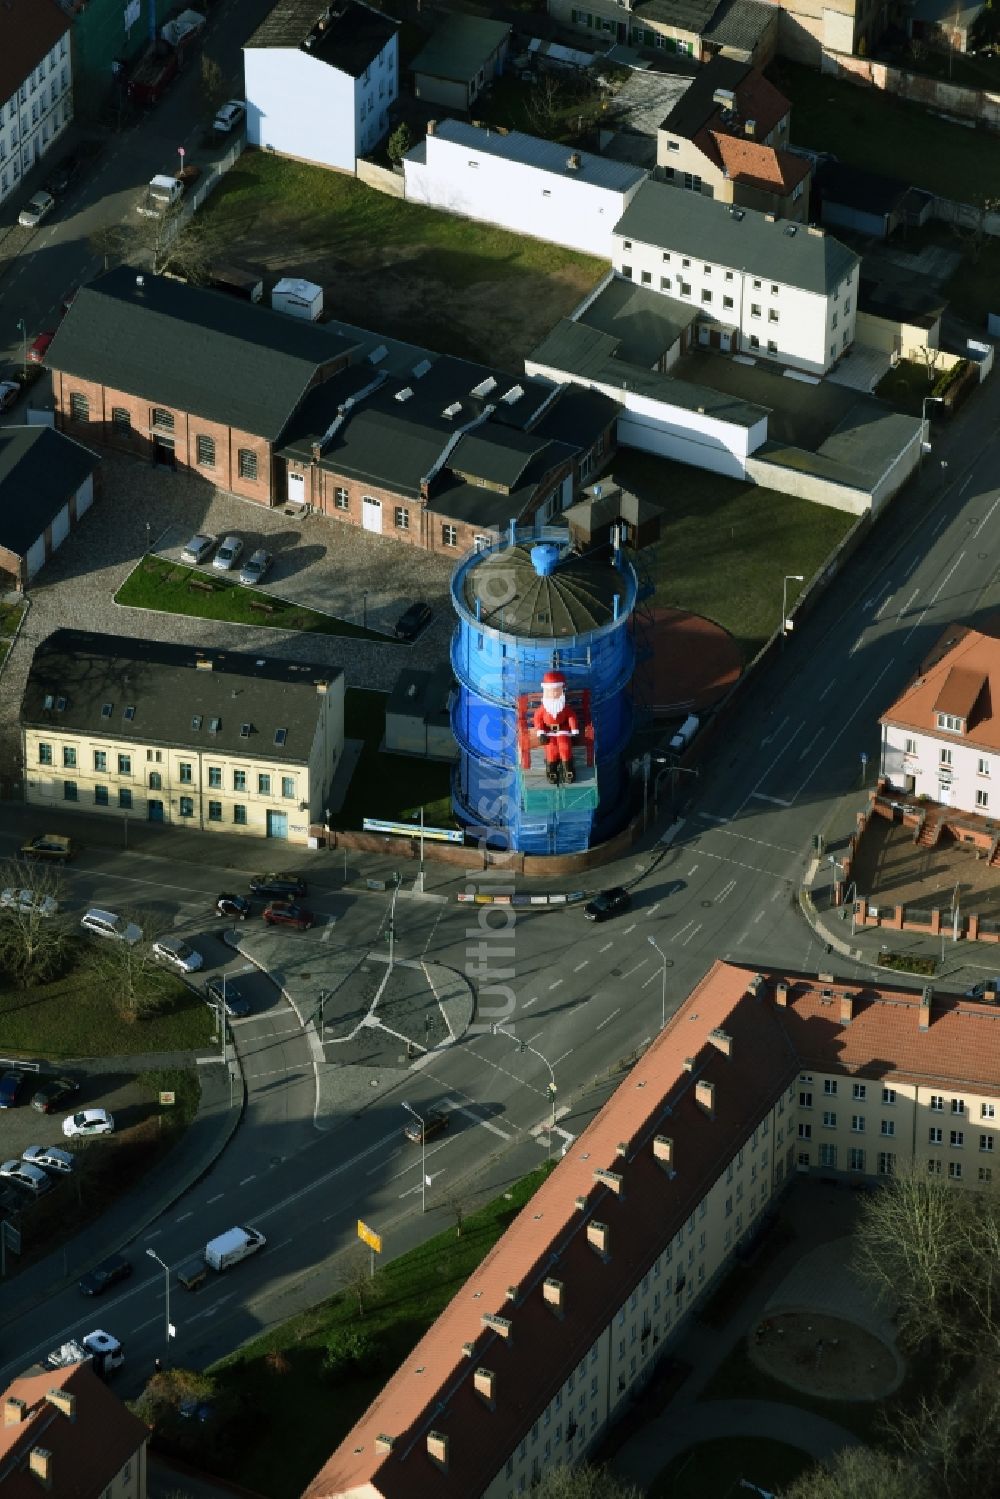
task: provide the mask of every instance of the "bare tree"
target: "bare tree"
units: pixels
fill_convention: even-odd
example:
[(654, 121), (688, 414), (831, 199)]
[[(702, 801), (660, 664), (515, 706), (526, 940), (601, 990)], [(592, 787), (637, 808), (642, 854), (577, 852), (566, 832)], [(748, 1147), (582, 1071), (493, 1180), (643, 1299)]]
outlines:
[(1000, 211), (1000, 197), (980, 193), (975, 195), (971, 203), (958, 205), (959, 213), (951, 226), (954, 233), (967, 247), (970, 257), (974, 262), (978, 260), (990, 236), (987, 229), (987, 219)]
[(109, 999), (123, 1019), (132, 1023), (160, 1010), (167, 1004), (175, 979), (153, 955), (152, 948), (157, 932), (150, 928), (148, 915), (139, 920), (135, 913), (122, 912), (122, 920), (133, 922), (143, 930), (142, 939), (134, 943), (124, 940), (104, 939), (94, 945), (91, 956), (92, 965), (106, 984)]
[(200, 91), (202, 104), (206, 113), (214, 115), (229, 96), (226, 80), (219, 63), (207, 53), (202, 53), (200, 69)]
[(1000, 1395), (994, 1370), (985, 1369), (977, 1383), (956, 1389), (948, 1401), (932, 1402), (922, 1398), (916, 1407), (896, 1406), (885, 1422), (893, 1446), (915, 1470), (929, 1477), (939, 1499), (964, 1499), (968, 1495), (993, 1491), (996, 1476), (1000, 1468)]
[(103, 260), (103, 269), (107, 270), (125, 258), (130, 236), (124, 224), (102, 224), (89, 235), (88, 241), (92, 249)]
[(534, 1491), (535, 1499), (640, 1499), (640, 1490), (618, 1479), (605, 1468), (582, 1464), (573, 1466), (561, 1465), (548, 1471)]
[(942, 355), (941, 349), (925, 344), (918, 349), (926, 370), (928, 385), (933, 385), (938, 363)]
[(206, 281), (212, 264), (218, 260), (222, 246), (220, 235), (202, 221), (186, 218), (180, 201), (156, 217), (138, 217), (136, 223), (128, 230), (128, 259), (149, 259), (152, 268), (157, 274), (169, 273), (197, 283)]
[(525, 112), (532, 129), (541, 136), (547, 136), (552, 132), (558, 122), (564, 101), (564, 88), (558, 77), (549, 71), (540, 76), (539, 80), (525, 101)]
[(910, 1464), (881, 1449), (864, 1447), (849, 1447), (840, 1452), (829, 1464), (811, 1468), (782, 1492), (782, 1499), (930, 1499), (933, 1491), (924, 1477), (914, 1470)]
[(443, 1194), (439, 1203), (440, 1210), (451, 1215), (455, 1223), (456, 1237), (462, 1237), (464, 1222), (472, 1202), (472, 1192), (459, 1186), (454, 1186)]
[(369, 1249), (359, 1243), (344, 1255), (338, 1273), (338, 1279), (344, 1293), (356, 1301), (359, 1315), (363, 1317), (368, 1306), (381, 1297), (383, 1288), (379, 1276), (371, 1273)]
[(59, 972), (66, 960), (72, 938), (67, 921), (57, 909), (64, 897), (65, 884), (61, 870), (52, 865), (36, 864), (29, 873), (18, 863), (10, 862), (0, 865), (0, 888), (4, 902), (0, 912), (0, 965), (18, 981), (43, 981)]

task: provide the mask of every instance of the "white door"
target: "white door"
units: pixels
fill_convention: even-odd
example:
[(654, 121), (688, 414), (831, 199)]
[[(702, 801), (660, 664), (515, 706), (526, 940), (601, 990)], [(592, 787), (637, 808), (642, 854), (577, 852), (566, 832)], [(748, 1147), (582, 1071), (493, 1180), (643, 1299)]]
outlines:
[(287, 498), (290, 503), (305, 504), (305, 475), (288, 470), (287, 475)]
[(380, 534), (382, 530), (382, 506), (380, 500), (367, 495), (362, 497), (362, 507), (363, 529)]
[(698, 328), (698, 342), (700, 346), (708, 346), (710, 339), (709, 328), (707, 324), (701, 323)]
[(730, 330), (722, 330), (720, 337), (720, 349), (725, 352), (730, 352), (732, 347), (732, 334)]
[(939, 803), (946, 806), (951, 805), (952, 797), (952, 784), (950, 780), (946, 781), (942, 780), (939, 783), (938, 799)]
[(44, 536), (37, 539), (28, 550), (25, 560), (27, 577), (29, 581), (34, 577), (44, 564), (45, 560), (45, 545)]
[(65, 539), (69, 532), (70, 526), (69, 509), (68, 504), (62, 507), (52, 520), (52, 549), (55, 550)]
[(93, 499), (93, 476), (89, 475), (77, 492), (76, 499), (76, 515), (78, 520), (91, 506)]

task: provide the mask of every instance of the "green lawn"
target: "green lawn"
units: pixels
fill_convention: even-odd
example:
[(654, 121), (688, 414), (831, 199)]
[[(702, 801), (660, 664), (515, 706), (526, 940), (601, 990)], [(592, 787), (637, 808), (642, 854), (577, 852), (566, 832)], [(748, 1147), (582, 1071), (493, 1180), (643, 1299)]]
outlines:
[[(748, 662), (780, 623), (784, 574), (796, 571), (809, 579), (857, 519), (850, 514), (633, 450), (620, 450), (614, 462), (615, 481), (664, 507), (664, 522), (659, 543), (641, 555), (656, 581), (656, 602), (685, 609), (717, 621), (734, 635)], [(797, 584), (790, 583), (788, 605), (795, 601)]]
[[(239, 1424), (232, 1443), (205, 1429), (203, 1449), (189, 1454), (204, 1464), (213, 1463), (228, 1478), (272, 1499), (295, 1499), (454, 1294), (477, 1267), (545, 1177), (548, 1168), (541, 1168), (515, 1185), (508, 1193), (466, 1217), (460, 1238), (452, 1222), (426, 1244), (387, 1263), (380, 1273), (381, 1295), (360, 1320), (355, 1302), (336, 1296), (258, 1338), (214, 1367), (212, 1372), (220, 1395), (235, 1407), (266, 1414), (256, 1425)], [(328, 1338), (346, 1328), (361, 1331), (370, 1338), (375, 1356), (364, 1372), (332, 1382), (320, 1369)], [(294, 1443), (274, 1439), (281, 1431), (295, 1431)]]
[(791, 132), (793, 144), (834, 153), (842, 162), (910, 181), (922, 188), (958, 201), (973, 202), (984, 193), (993, 193), (1000, 178), (1000, 136), (986, 130), (974, 130), (948, 122), (917, 105), (904, 102), (886, 92), (823, 76), (808, 67), (781, 59), (767, 70), (778, 88), (792, 101)]
[[(118, 604), (253, 626), (334, 635), (395, 645), (400, 643), (394, 637), (300, 606), (288, 603), (267, 593), (207, 574), (201, 569), (172, 563), (151, 555), (144, 558), (127, 577), (114, 598)], [(211, 586), (211, 591), (189, 586), (192, 581)]]
[(799, 1448), (763, 1438), (722, 1438), (716, 1441), (700, 1444), (679, 1455), (661, 1472), (648, 1491), (649, 1499), (717, 1499), (741, 1493), (740, 1480), (745, 1479), (774, 1494), (812, 1466), (812, 1459)]
[(863, 1441), (869, 1438), (885, 1402), (833, 1400), (807, 1394), (766, 1373), (755, 1364), (747, 1351), (745, 1341), (741, 1341), (720, 1366), (704, 1388), (702, 1401), (738, 1399), (761, 1400), (801, 1407), (837, 1423), (852, 1431)]
[(445, 764), (378, 752), (385, 730), (386, 693), (350, 687), (345, 694), (345, 737), (364, 740), (365, 749), (355, 770), (343, 808), (330, 819), (334, 827), (360, 829), (364, 816), (407, 821), (423, 806), (425, 823), (430, 826), (454, 827), (450, 803), (450, 767)]
[(24, 988), (0, 977), (0, 1053), (57, 1058), (103, 1056), (205, 1047), (213, 1033), (212, 1013), (180, 979), (168, 979), (168, 1007), (157, 1014), (130, 1024), (123, 1021), (106, 993), (106, 979), (92, 968), (82, 944), (71, 968), (61, 978)]

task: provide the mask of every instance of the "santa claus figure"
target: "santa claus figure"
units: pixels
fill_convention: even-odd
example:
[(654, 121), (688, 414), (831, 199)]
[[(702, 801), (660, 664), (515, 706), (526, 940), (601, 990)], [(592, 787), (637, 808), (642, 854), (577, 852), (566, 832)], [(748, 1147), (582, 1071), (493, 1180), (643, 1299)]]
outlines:
[(580, 732), (576, 714), (567, 704), (565, 678), (559, 671), (549, 671), (543, 675), (541, 683), (542, 700), (534, 715), (533, 724), (544, 750), (547, 780), (557, 784), (561, 776), (567, 783), (576, 779), (573, 764), (573, 742)]

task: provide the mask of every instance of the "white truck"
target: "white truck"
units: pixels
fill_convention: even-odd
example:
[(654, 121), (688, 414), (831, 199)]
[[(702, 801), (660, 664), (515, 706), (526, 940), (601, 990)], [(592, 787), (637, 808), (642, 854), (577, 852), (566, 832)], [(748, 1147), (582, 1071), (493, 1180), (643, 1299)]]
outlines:
[(194, 40), (205, 27), (206, 19), (202, 13), (188, 8), (174, 19), (165, 23), (160, 32), (162, 39), (176, 49), (182, 48)]
[(48, 1354), (44, 1361), (46, 1367), (52, 1369), (64, 1368), (82, 1362), (88, 1362), (99, 1377), (106, 1379), (124, 1364), (125, 1356), (123, 1345), (112, 1335), (98, 1328), (79, 1339), (70, 1340)]
[(216, 1237), (206, 1245), (204, 1253), (205, 1262), (212, 1269), (220, 1272), (241, 1261), (266, 1245), (265, 1235), (254, 1229), (241, 1226), (237, 1226)]
[(161, 217), (181, 199), (186, 187), (186, 182), (177, 178), (164, 175), (156, 175), (150, 181), (145, 194), (137, 206), (137, 212), (143, 217)]

